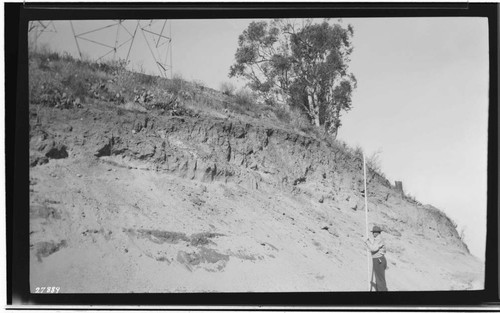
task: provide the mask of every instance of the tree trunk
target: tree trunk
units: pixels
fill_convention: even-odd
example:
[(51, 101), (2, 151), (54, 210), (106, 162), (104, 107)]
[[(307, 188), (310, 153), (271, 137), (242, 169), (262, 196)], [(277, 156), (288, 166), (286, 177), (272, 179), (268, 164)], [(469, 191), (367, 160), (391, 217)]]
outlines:
[(320, 120), (318, 112), (316, 112), (315, 117), (315, 126), (320, 127)]
[(320, 126), (319, 110), (318, 101), (318, 97), (315, 91), (313, 90), (308, 90), (307, 93), (308, 97), (309, 111), (313, 119), (314, 125), (318, 127)]
[(334, 140), (335, 140), (338, 134), (338, 130), (340, 123), (340, 105), (337, 104), (336, 108), (335, 109), (333, 125), (331, 128), (332, 128), (331, 132)]
[(330, 133), (332, 137), (333, 140), (335, 140), (337, 136), (338, 132), (338, 128), (335, 127)]

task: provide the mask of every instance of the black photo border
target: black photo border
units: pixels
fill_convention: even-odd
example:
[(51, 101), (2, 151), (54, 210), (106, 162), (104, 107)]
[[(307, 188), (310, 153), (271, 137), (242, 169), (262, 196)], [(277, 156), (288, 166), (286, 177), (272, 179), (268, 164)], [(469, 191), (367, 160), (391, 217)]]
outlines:
[[(5, 47), (5, 130), (7, 281), (7, 305), (25, 305), (38, 307), (59, 306), (125, 306), (146, 308), (162, 306), (193, 310), (193, 306), (202, 306), (205, 310), (215, 306), (219, 310), (245, 310), (250, 307), (260, 307), (268, 310), (298, 310), (303, 307), (321, 310), (328, 308), (355, 306), (360, 310), (371, 310), (378, 306), (397, 306), (393, 309), (400, 312), (404, 307), (423, 306), (484, 306), (499, 304), (498, 221), (498, 173), (498, 3), (492, 3), (308, 3), (287, 2), (265, 3), (66, 3), (57, 2), (53, 3), (4, 3)], [(362, 17), (484, 17), (488, 18), (489, 36), (489, 72), (488, 163), (487, 238), (485, 290), (473, 291), (440, 291), (372, 293), (366, 292), (230, 293), (102, 294), (31, 294), (29, 286), (29, 185), (28, 60), (27, 44), (28, 24), (29, 20), (127, 19), (190, 19), (306, 17), (324, 17), (328, 16), (341, 18)]]

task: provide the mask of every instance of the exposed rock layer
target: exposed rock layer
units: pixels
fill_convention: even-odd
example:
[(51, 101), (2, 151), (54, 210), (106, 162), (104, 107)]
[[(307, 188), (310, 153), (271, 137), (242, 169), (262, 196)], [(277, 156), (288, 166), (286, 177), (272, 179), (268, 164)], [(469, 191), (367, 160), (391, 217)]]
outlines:
[[(179, 291), (272, 291), (364, 290), (365, 255), (361, 237), (364, 233), (364, 194), (362, 158), (335, 142), (245, 119), (190, 116), (167, 117), (151, 112), (119, 111), (108, 105), (88, 105), (82, 109), (32, 111), (30, 123), (31, 204), (32, 281), (43, 281), (49, 273), (69, 292), (87, 291), (71, 283), (80, 278), (104, 292)], [(469, 255), (452, 222), (440, 211), (407, 198), (383, 177), (369, 169), (367, 188), (368, 192), (370, 223), (382, 226), (388, 245), (388, 256), (393, 277), (404, 275), (406, 281), (390, 281), (395, 290), (423, 290), (461, 288), (476, 288), (481, 279), (478, 260)], [(275, 282), (266, 283), (249, 279), (255, 270)], [(98, 266), (85, 257), (74, 258), (85, 251), (102, 260)], [(176, 279), (165, 281), (145, 268), (154, 268)], [(124, 273), (101, 273), (114, 266), (124, 266)], [(452, 269), (443, 264), (457, 259)], [(67, 270), (53, 274), (58, 266)], [(422, 275), (431, 279), (425, 282), (418, 279)], [(78, 271), (85, 273), (86, 278), (78, 277)], [(236, 283), (226, 280), (236, 275)]]

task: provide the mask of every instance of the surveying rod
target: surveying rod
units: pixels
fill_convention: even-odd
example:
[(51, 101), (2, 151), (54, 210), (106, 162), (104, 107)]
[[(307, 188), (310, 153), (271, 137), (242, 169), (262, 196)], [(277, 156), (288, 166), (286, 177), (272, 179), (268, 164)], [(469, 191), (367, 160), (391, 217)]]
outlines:
[[(366, 239), (368, 239), (368, 204), (367, 197), (368, 191), (367, 193), (366, 174), (366, 162), (364, 152), (363, 155), (363, 159), (364, 179), (365, 207), (365, 221), (366, 235)], [(368, 251), (367, 249), (367, 274), (369, 286), (368, 290), (371, 291), (371, 287), (370, 268), (370, 258), (371, 258), (369, 249)]]

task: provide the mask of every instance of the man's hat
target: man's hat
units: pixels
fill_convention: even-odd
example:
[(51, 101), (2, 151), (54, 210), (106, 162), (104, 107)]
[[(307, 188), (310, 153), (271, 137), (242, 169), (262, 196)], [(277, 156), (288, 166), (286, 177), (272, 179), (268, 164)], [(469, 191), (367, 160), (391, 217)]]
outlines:
[(380, 227), (376, 226), (374, 226), (371, 232), (376, 232), (381, 233), (382, 231)]

